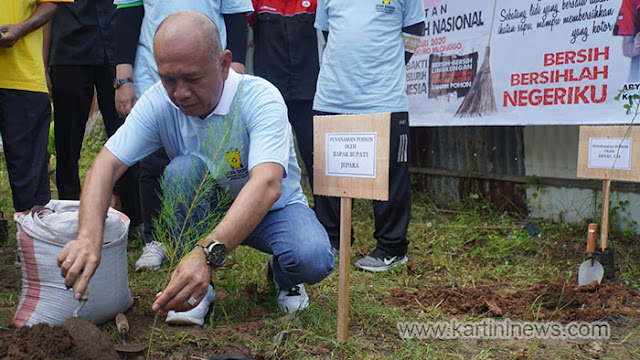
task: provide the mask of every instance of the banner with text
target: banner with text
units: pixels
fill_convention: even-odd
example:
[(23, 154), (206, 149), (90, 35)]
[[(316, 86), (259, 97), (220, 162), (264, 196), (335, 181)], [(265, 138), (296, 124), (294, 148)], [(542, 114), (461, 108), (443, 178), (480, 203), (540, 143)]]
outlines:
[[(407, 91), (411, 126), (515, 125), (608, 124), (624, 124), (630, 121), (622, 106), (627, 100), (614, 100), (622, 88), (636, 89), (640, 86), (640, 56), (633, 57), (634, 35), (639, 32), (633, 25), (635, 16), (619, 16), (621, 7), (632, 0), (424, 0), (426, 32), (407, 67)], [(623, 41), (628, 49), (623, 53)], [(637, 47), (640, 53), (640, 34)]]

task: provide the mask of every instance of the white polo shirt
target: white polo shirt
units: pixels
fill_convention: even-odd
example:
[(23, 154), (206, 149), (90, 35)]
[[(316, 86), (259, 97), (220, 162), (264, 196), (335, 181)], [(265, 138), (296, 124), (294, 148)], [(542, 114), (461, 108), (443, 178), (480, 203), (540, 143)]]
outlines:
[(284, 169), (281, 198), (271, 207), (271, 211), (292, 203), (308, 203), (300, 185), (300, 169), (297, 162), (291, 129), (287, 115), (287, 109), (280, 93), (272, 84), (261, 78), (249, 75), (240, 75), (230, 69), (219, 103), (205, 119), (184, 114), (169, 98), (161, 82), (156, 83), (137, 101), (126, 121), (104, 146), (118, 159), (129, 166), (163, 146), (170, 158), (187, 154), (194, 155), (205, 161), (219, 185), (228, 186), (230, 195), (235, 198), (248, 180), (251, 169), (260, 163), (273, 162), (282, 165)]

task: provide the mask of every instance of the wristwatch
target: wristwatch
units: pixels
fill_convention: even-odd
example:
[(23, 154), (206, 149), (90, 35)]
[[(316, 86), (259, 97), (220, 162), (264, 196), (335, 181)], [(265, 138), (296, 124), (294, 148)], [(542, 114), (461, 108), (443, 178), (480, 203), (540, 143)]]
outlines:
[(114, 79), (113, 81), (113, 85), (114, 89), (118, 89), (121, 86), (126, 83), (133, 83), (133, 79), (129, 77), (130, 78)]
[(227, 250), (225, 245), (221, 243), (214, 239), (210, 244), (202, 246), (205, 256), (207, 265), (214, 267), (218, 267), (222, 265), (226, 261), (227, 255)]

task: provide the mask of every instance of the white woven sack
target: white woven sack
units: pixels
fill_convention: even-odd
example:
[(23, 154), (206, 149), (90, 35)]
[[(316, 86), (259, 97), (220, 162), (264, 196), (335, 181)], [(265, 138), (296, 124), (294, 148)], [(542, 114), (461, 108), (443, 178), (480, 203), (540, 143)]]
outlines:
[[(34, 214), (27, 212), (14, 214), (17, 225), (18, 253), (22, 263), (22, 284), (21, 299), (12, 323), (17, 326), (32, 325), (39, 323), (48, 323), (53, 326), (62, 326), (79, 303), (73, 296), (73, 289), (67, 289), (57, 263), (57, 256), (66, 243), (76, 238), (78, 230), (78, 201), (51, 200), (44, 211)], [(128, 230), (130, 221), (126, 215), (110, 208), (105, 222), (101, 261), (89, 284), (89, 299), (79, 315), (96, 325), (113, 319), (117, 313), (124, 312), (132, 305), (133, 301), (128, 284), (127, 261), (126, 251)]]

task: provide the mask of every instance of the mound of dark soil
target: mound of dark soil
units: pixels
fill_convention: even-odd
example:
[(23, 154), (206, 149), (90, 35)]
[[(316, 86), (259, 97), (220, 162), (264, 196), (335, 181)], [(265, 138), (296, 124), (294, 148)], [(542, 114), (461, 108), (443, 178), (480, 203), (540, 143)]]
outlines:
[(89, 359), (80, 354), (73, 341), (66, 329), (62, 327), (52, 327), (47, 324), (38, 324), (31, 327), (0, 329), (0, 358), (4, 359), (21, 360), (80, 359)]
[(604, 280), (599, 286), (593, 285), (578, 287), (575, 276), (568, 280), (560, 279), (555, 282), (541, 282), (534, 286), (522, 289), (509, 289), (502, 286), (486, 286), (458, 288), (452, 288), (440, 286), (430, 287), (413, 291), (407, 291), (403, 289), (391, 289), (391, 295), (387, 300), (390, 305), (408, 308), (415, 308), (437, 306), (442, 310), (455, 316), (475, 316), (486, 314), (492, 317), (500, 317), (525, 320), (550, 320), (566, 323), (574, 321), (591, 321), (606, 320), (618, 315), (640, 317), (640, 295), (621, 282)]
[[(0, 328), (0, 359), (23, 360), (103, 360), (107, 358), (105, 352), (101, 352), (98, 340), (95, 348), (87, 348), (85, 344), (78, 344), (70, 334), (66, 327), (52, 327), (47, 324), (43, 323), (32, 326)], [(188, 344), (184, 346), (173, 348), (167, 354), (166, 349), (152, 349), (151, 359), (172, 359), (176, 360), (197, 359), (208, 359), (215, 354), (220, 358), (229, 358), (264, 359), (261, 354), (254, 354), (244, 345), (230, 342), (218, 349), (198, 349)], [(216, 328), (216, 334), (212, 335), (198, 326), (178, 327), (169, 327), (165, 329), (169, 335), (186, 331), (202, 338), (214, 336), (231, 336), (246, 332), (254, 332), (265, 324), (261, 321), (257, 322), (248, 322), (238, 326)], [(119, 358), (133, 359), (137, 360), (144, 359), (144, 352), (132, 354), (121, 354)]]

